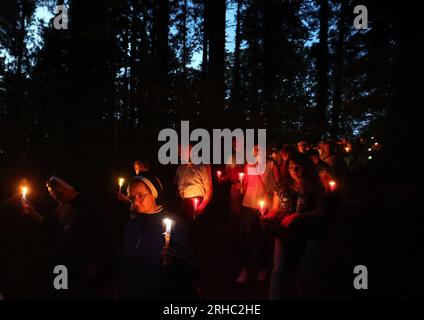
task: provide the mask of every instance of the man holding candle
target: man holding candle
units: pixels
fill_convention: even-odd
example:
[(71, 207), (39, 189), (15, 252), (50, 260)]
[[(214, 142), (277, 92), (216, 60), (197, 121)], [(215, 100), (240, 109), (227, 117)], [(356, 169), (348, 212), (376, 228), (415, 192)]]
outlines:
[(136, 217), (127, 224), (124, 231), (120, 264), (118, 298), (123, 299), (142, 299), (147, 300), (188, 298), (191, 294), (191, 285), (195, 268), (195, 263), (189, 235), (185, 223), (177, 216), (162, 207), (162, 190), (157, 180), (145, 177), (134, 177), (129, 186), (130, 197)]
[[(177, 193), (178, 205), (182, 212), (183, 217), (192, 230), (194, 226), (193, 221), (204, 212), (212, 197), (213, 192), (211, 170), (210, 166), (201, 164), (197, 165), (190, 162), (187, 164), (182, 164), (178, 166), (173, 183), (177, 186)], [(179, 148), (180, 157), (183, 158), (183, 153), (191, 153), (191, 144), (184, 151), (181, 145)]]

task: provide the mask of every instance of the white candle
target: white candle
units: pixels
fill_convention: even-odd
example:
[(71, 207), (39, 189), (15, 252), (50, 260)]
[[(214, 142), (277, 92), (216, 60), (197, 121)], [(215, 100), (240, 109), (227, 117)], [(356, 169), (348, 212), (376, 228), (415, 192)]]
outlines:
[(163, 220), (164, 225), (165, 223), (166, 229), (164, 234), (165, 236), (165, 248), (169, 248), (170, 241), (171, 235), (171, 228), (173, 221), (171, 219), (167, 218), (166, 218), (164, 219)]

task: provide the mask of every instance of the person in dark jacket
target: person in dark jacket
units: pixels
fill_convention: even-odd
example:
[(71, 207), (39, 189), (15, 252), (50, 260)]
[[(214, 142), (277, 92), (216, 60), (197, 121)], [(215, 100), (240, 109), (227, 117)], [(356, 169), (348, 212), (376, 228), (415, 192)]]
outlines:
[(106, 222), (95, 206), (91, 205), (91, 201), (81, 194), (69, 183), (57, 176), (52, 176), (46, 184), (51, 197), (59, 203), (54, 212), (51, 216), (46, 216), (37, 212), (29, 201), (23, 200), (24, 213), (28, 215), (41, 224), (46, 242), (46, 248), (50, 272), (53, 274), (54, 266), (62, 265), (67, 267), (69, 288), (65, 290), (57, 290), (51, 289), (52, 298), (77, 299), (92, 299), (100, 297), (104, 278), (113, 271), (109, 270), (113, 264), (113, 254)]
[[(190, 298), (191, 284), (195, 267), (192, 247), (188, 231), (185, 224), (180, 218), (161, 206), (160, 195), (162, 190), (157, 179), (138, 176), (131, 181), (129, 188), (131, 200), (136, 217), (128, 223), (124, 230), (120, 265), (118, 298), (127, 300), (132, 299), (154, 300), (161, 299), (185, 299)], [(172, 219), (171, 235), (168, 248), (166, 248), (164, 219)]]

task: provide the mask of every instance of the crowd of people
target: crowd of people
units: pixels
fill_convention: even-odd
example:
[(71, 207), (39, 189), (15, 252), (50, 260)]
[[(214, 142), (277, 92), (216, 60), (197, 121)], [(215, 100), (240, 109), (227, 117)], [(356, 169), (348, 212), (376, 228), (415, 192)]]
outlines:
[[(235, 156), (240, 147), (234, 138), (232, 161), (215, 171), (210, 165), (189, 163), (178, 165), (173, 181), (175, 187), (174, 196), (170, 197), (162, 182), (152, 169), (151, 161), (139, 159), (133, 162), (135, 176), (130, 181), (126, 191), (120, 188), (115, 198), (126, 206), (129, 213), (127, 223), (123, 229), (119, 247), (115, 249), (110, 236), (110, 222), (90, 204), (89, 195), (79, 191), (79, 186), (74, 185), (64, 177), (54, 176), (47, 181), (46, 186), (51, 196), (58, 204), (53, 214), (48, 216), (38, 212), (27, 198), (22, 198), (22, 212), (40, 225), (46, 238), (47, 256), (50, 266), (63, 265), (69, 269), (69, 290), (50, 290), (49, 298), (93, 299), (104, 297), (119, 299), (200, 299), (204, 297), (199, 277), (201, 271), (197, 258), (200, 233), (199, 220), (208, 209), (214, 196), (214, 189), (226, 184), (230, 185), (228, 197), (230, 214), (237, 222), (235, 226), (238, 236), (238, 251), (234, 253), (239, 259), (239, 271), (233, 281), (240, 287), (251, 281), (269, 281), (269, 299), (302, 298), (301, 274), (303, 261), (326, 231), (326, 224), (336, 215), (341, 193), (348, 186), (349, 173), (366, 164), (371, 152), (377, 151), (381, 147), (376, 141), (369, 149), (363, 140), (353, 145), (345, 139), (338, 141), (326, 141), (313, 146), (303, 141), (293, 145), (270, 146), (264, 151), (257, 144), (252, 151), (257, 162), (265, 152), (266, 164), (264, 173), (252, 174), (258, 163), (236, 164)], [(179, 147), (179, 153), (192, 151)], [(171, 225), (165, 227), (164, 220), (171, 221)]]

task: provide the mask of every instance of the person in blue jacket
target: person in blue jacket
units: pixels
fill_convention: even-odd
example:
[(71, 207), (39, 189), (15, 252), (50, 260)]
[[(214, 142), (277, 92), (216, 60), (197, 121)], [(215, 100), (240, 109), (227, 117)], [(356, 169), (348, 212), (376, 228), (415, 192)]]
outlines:
[[(192, 247), (188, 231), (185, 224), (178, 216), (161, 206), (162, 188), (159, 181), (153, 177), (137, 176), (129, 184), (129, 195), (135, 215), (134, 219), (129, 221), (123, 232), (123, 241), (120, 264), (118, 299), (141, 299), (146, 300), (169, 299), (187, 299), (191, 297), (195, 270), (195, 264)], [(172, 220), (171, 234), (169, 248), (165, 248), (164, 221), (167, 218)]]

